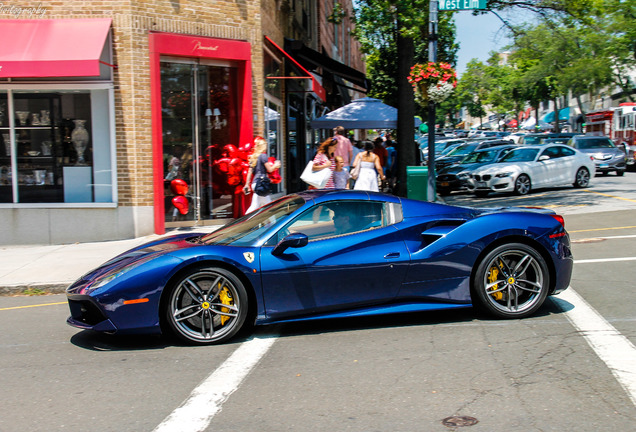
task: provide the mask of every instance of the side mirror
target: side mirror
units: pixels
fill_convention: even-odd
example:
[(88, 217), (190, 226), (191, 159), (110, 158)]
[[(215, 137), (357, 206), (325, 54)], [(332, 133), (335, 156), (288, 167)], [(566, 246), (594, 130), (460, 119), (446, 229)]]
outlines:
[(298, 248), (306, 246), (308, 243), (308, 238), (306, 234), (300, 233), (294, 233), (288, 235), (279, 242), (274, 248), (272, 252), (273, 255), (278, 256), (283, 254), (287, 248)]
[(540, 155), (539, 161), (543, 161), (551, 159), (550, 156), (546, 155), (542, 155), (541, 157)]

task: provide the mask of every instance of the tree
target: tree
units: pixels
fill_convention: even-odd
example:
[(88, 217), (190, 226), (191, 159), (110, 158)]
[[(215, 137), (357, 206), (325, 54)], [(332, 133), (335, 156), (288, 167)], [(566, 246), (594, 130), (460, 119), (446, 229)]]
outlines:
[[(398, 195), (406, 195), (406, 166), (415, 165), (417, 160), (417, 148), (414, 141), (414, 117), (416, 113), (426, 118), (424, 109), (415, 106), (412, 88), (406, 80), (411, 66), (416, 62), (426, 61), (428, 57), (427, 45), (428, 37), (428, 0), (361, 0), (356, 9), (356, 25), (355, 34), (361, 43), (362, 49), (367, 55), (367, 67), (368, 77), (372, 85), (368, 96), (377, 97), (398, 109), (398, 128), (397, 132), (398, 152)], [(438, 59), (449, 61), (454, 65), (457, 46), (454, 42), (454, 28), (449, 14), (440, 14), (438, 49), (440, 54)]]

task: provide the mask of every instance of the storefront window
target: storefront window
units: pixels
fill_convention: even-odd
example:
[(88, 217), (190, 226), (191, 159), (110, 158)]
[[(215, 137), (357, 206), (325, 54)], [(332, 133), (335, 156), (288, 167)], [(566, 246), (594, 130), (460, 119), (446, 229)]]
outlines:
[(78, 203), (113, 202), (112, 164), (108, 89), (60, 90), (28, 90), (17, 89), (0, 92), (0, 130), (3, 147), (0, 157), (0, 203)]

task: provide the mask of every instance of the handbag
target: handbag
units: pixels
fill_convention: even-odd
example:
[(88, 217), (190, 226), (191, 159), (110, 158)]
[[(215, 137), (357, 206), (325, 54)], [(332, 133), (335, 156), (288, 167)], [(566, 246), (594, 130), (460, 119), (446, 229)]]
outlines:
[(268, 196), (271, 192), (271, 181), (267, 175), (261, 174), (255, 180), (255, 184), (254, 191), (257, 195), (262, 196)]
[(350, 177), (354, 180), (357, 180), (358, 177), (360, 172), (361, 164), (359, 161), (358, 165), (353, 168), (350, 173)]
[(308, 163), (300, 177), (301, 180), (310, 185), (318, 189), (323, 189), (326, 185), (328, 181), (332, 174), (331, 169), (327, 168), (317, 171), (313, 171), (313, 160)]

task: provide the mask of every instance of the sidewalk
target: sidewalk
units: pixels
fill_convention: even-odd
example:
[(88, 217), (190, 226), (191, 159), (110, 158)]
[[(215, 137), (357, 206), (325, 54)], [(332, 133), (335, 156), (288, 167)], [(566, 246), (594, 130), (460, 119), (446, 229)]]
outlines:
[(213, 229), (207, 229), (203, 228), (171, 231), (164, 235), (151, 235), (133, 239), (87, 243), (79, 243), (63, 245), (36, 245), (0, 246), (0, 295), (11, 295), (20, 294), (26, 291), (53, 293), (63, 293), (66, 287), (83, 275), (113, 257), (131, 248), (162, 237), (181, 233), (194, 232), (209, 232)]

